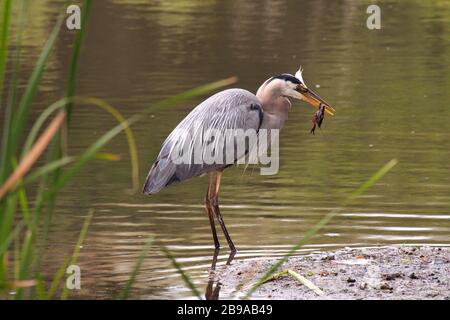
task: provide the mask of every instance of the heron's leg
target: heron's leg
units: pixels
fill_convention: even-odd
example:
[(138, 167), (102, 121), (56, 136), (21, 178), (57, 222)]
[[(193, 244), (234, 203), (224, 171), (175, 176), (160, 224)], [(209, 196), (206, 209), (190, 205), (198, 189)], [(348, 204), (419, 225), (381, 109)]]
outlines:
[(236, 253), (236, 251), (231, 251), (226, 263), (226, 265), (230, 265), (233, 260)]
[[(205, 296), (206, 300), (218, 300), (221, 286), (221, 283), (216, 280), (215, 277), (215, 272), (216, 264), (218, 259), (219, 249), (216, 249), (214, 252), (209, 275), (209, 279), (205, 292)], [(213, 287), (215, 283), (215, 288), (213, 288)]]
[(214, 194), (211, 199), (211, 205), (217, 218), (219, 223), (226, 238), (228, 244), (231, 251), (235, 253), (236, 249), (227, 230), (224, 222), (220, 212), (218, 201), (218, 196), (220, 185), (221, 180), (222, 172), (218, 172), (217, 175), (216, 185), (215, 187)]
[(207, 192), (205, 198), (205, 209), (207, 214), (209, 218), (210, 223), (214, 241), (215, 246), (216, 250), (220, 248), (220, 243), (219, 243), (215, 227), (214, 216), (214, 214), (211, 205), (211, 195), (213, 191), (213, 184), (214, 178), (213, 173), (210, 173), (210, 178), (208, 187)]

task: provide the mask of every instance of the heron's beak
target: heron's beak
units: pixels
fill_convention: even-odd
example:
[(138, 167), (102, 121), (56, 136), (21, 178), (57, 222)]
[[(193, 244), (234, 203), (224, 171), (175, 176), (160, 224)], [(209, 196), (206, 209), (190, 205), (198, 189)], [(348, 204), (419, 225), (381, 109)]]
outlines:
[(335, 113), (335, 109), (328, 103), (320, 97), (310, 89), (305, 86), (301, 84), (296, 89), (302, 96), (302, 100), (304, 100), (315, 107), (319, 109), (322, 104), (325, 106), (325, 112), (333, 116)]

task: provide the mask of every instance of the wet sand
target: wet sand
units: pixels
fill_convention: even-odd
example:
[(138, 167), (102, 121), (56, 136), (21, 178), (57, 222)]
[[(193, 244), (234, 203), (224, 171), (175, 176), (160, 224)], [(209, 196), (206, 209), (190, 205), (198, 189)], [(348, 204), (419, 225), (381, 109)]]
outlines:
[[(279, 270), (291, 269), (309, 280), (322, 290), (324, 294), (320, 296), (290, 275), (284, 275), (277, 279), (266, 283), (256, 290), (252, 297), (264, 299), (445, 299), (450, 300), (450, 247), (443, 247), (388, 246), (384, 247), (355, 249), (347, 248), (335, 251), (315, 253), (303, 256), (292, 257)], [(277, 259), (270, 260), (234, 261), (231, 265), (218, 267), (214, 278), (222, 284), (222, 292), (226, 292), (236, 298), (242, 298), (251, 286)]]

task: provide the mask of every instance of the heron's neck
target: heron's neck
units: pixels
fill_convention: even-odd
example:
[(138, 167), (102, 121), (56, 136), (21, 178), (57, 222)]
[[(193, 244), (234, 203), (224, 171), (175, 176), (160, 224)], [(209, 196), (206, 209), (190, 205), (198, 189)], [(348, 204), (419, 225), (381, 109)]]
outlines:
[(258, 90), (256, 94), (257, 98), (261, 101), (264, 111), (269, 113), (276, 114), (283, 114), (289, 111), (291, 104), (288, 98), (282, 95), (282, 92), (280, 88), (276, 86), (277, 85), (273, 82), (269, 83), (264, 83)]
[(281, 96), (268, 98), (266, 95), (263, 99), (259, 98), (261, 102), (264, 113), (262, 128), (271, 129), (281, 129), (288, 118), (288, 115), (291, 105), (290, 101), (285, 97)]

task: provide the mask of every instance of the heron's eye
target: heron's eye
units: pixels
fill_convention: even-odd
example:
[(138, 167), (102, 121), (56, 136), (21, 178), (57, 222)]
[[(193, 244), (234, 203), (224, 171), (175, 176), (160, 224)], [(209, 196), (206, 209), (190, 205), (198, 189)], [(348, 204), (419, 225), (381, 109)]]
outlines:
[(306, 87), (302, 84), (300, 84), (299, 86), (298, 84), (298, 89), (301, 93), (305, 93), (308, 92), (308, 88)]

